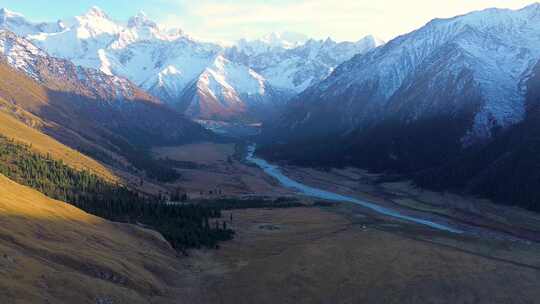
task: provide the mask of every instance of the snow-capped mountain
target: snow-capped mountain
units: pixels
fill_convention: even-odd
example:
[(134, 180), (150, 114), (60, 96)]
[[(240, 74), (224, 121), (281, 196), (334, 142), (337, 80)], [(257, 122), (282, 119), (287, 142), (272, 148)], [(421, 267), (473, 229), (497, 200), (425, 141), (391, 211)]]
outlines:
[(77, 66), (68, 60), (50, 56), (45, 52), (27, 40), (18, 36), (11, 32), (6, 30), (0, 30), (0, 58), (13, 68), (29, 76), (35, 80), (52, 88), (71, 92), (100, 100), (109, 102), (118, 101), (145, 100), (153, 103), (160, 103), (160, 101), (140, 89), (128, 80), (114, 75), (108, 75), (98, 70), (94, 69)]
[[(117, 145), (118, 152), (126, 148), (126, 142), (147, 144), (151, 142), (162, 144), (180, 143), (193, 139), (203, 139), (211, 137), (203, 128), (172, 109), (125, 78), (114, 75), (108, 75), (96, 69), (81, 67), (68, 60), (51, 56), (27, 40), (7, 30), (0, 30), (0, 63), (3, 73), (2, 98), (58, 127), (46, 131), (62, 140), (77, 145), (90, 139), (110, 147)], [(14, 93), (29, 88), (29, 92)], [(80, 134), (74, 137), (73, 132)]]
[(355, 55), (364, 53), (383, 44), (382, 40), (376, 38), (372, 36), (368, 36), (356, 42), (336, 42), (329, 38), (325, 40), (317, 40), (309, 39), (304, 43), (293, 48), (279, 47), (273, 47), (261, 52), (253, 52), (252, 49), (247, 49), (241, 45), (233, 47), (227, 50), (227, 55), (234, 60), (242, 63), (251, 67), (267, 79), (272, 84), (277, 87), (289, 90), (295, 93), (299, 93), (324, 79), (340, 64), (350, 59)]
[(266, 35), (258, 39), (251, 40), (245, 39), (240, 39), (235, 46), (238, 51), (248, 56), (254, 56), (274, 51), (278, 51), (279, 52), (288, 49), (293, 49), (304, 45), (310, 38), (300, 33), (287, 32), (275, 33), (275, 32)]
[(289, 98), (288, 93), (279, 91), (271, 86), (266, 79), (247, 66), (230, 61), (222, 55), (218, 55), (212, 64), (208, 66), (200, 76), (189, 86), (184, 91), (184, 95), (180, 104), (181, 110), (189, 116), (204, 119), (216, 120), (243, 117), (248, 118), (245, 114), (249, 111), (251, 118), (260, 118), (260, 112), (278, 105)]
[(56, 23), (33, 23), (26, 20), (23, 15), (11, 11), (5, 8), (0, 8), (0, 28), (13, 29), (17, 29), (17, 34), (24, 36), (32, 34), (43, 33), (43, 32), (47, 33), (58, 32), (62, 30), (64, 26), (60, 21)]
[(363, 56), (357, 56), (341, 65), (325, 80), (307, 90), (294, 101), (284, 120), (284, 127), (289, 135), (291, 128), (297, 133), (312, 134), (344, 133), (389, 121), (400, 121), (401, 125), (419, 124), (428, 119), (437, 119), (453, 124), (460, 120), (459, 142), (465, 146), (490, 138), (497, 129), (505, 128), (523, 120), (525, 113), (525, 91), (523, 86), (532, 68), (540, 58), (540, 4), (534, 4), (520, 10), (498, 9), (488, 9), (448, 19), (436, 19), (414, 32), (399, 37)]
[(271, 34), (255, 41), (241, 40), (234, 47), (228, 48), (216, 43), (204, 42), (189, 36), (179, 29), (164, 29), (141, 12), (124, 23), (112, 19), (101, 9), (94, 7), (83, 15), (57, 22), (57, 27), (48, 24), (36, 25), (25, 20), (20, 14), (7, 13), (1, 26), (26, 38), (52, 56), (67, 59), (80, 66), (97, 69), (106, 74), (127, 78), (151, 94), (197, 118), (212, 117), (216, 119), (234, 119), (238, 116), (249, 116), (258, 110), (257, 105), (272, 103), (281, 104), (297, 93), (327, 76), (340, 63), (350, 58), (357, 53), (364, 52), (380, 44), (372, 38), (367, 38), (356, 43), (337, 43), (330, 40), (324, 41), (309, 40), (303, 35), (291, 33)]
[[(152, 22), (146, 18), (142, 13), (130, 19), (126, 26), (113, 20), (104, 12), (97, 7), (93, 7), (85, 14), (61, 22), (66, 27), (63, 31), (52, 33), (42, 33), (26, 37), (53, 56), (68, 59), (78, 65), (98, 69), (110, 75), (115, 74), (114, 70), (124, 68), (119, 60), (126, 60), (130, 54), (121, 53), (120, 50), (124, 50), (129, 46), (144, 42), (147, 43), (152, 42), (157, 43), (171, 41), (182, 35), (180, 31), (174, 32), (161, 30)], [(16, 33), (20, 34), (17, 28), (8, 28)], [(131, 75), (137, 81), (140, 75)], [(155, 51), (158, 46), (150, 51)]]
[(470, 149), (459, 158), (443, 165), (420, 173), (414, 178), (420, 186), (436, 189), (454, 189), (480, 196), (486, 196), (499, 203), (508, 204), (540, 212), (540, 189), (536, 186), (540, 177), (540, 170), (536, 170), (534, 164), (540, 163), (540, 141), (537, 140), (540, 136), (540, 61), (533, 70), (532, 75), (526, 83), (527, 92), (526, 97), (527, 112), (524, 121), (510, 127), (487, 144), (477, 149)]

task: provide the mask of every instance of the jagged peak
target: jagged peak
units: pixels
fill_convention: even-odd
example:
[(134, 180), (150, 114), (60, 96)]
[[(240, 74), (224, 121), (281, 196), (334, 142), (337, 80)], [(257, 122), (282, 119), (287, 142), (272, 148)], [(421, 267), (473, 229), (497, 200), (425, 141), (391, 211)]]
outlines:
[(157, 28), (157, 23), (149, 19), (144, 11), (140, 10), (135, 16), (131, 17), (128, 21), (128, 27), (132, 28), (135, 27), (148, 27)]
[(135, 17), (143, 19), (147, 19), (147, 15), (145, 11), (143, 10), (139, 10), (137, 14), (133, 17)]
[(2, 24), (8, 22), (8, 20), (17, 20), (17, 22), (23, 22), (27, 23), (26, 19), (25, 18), (22, 14), (12, 11), (6, 8), (0, 8), (0, 24)]
[(97, 6), (92, 6), (84, 15), (84, 16), (89, 17), (94, 17), (106, 19), (110, 19), (106, 12)]
[(8, 49), (16, 48), (20, 50), (24, 50), (24, 52), (31, 55), (35, 60), (35, 56), (40, 56), (44, 57), (49, 56), (45, 52), (31, 42), (24, 38), (19, 36), (15, 33), (9, 30), (5, 29), (0, 29), (0, 49), (2, 50), (0, 53), (6, 51), (6, 45), (9, 45)]
[(379, 46), (385, 44), (385, 42), (384, 40), (380, 38), (375, 35), (369, 34), (358, 40), (357, 43), (359, 42), (366, 41), (370, 41), (374, 43), (376, 45), (374, 46)]
[(307, 40), (304, 45), (308, 46), (319, 42), (321, 41), (311, 38)]
[(533, 11), (540, 11), (540, 2), (535, 2), (533, 3), (528, 5), (523, 8), (522, 9), (522, 10)]
[(535, 2), (535, 3), (529, 5), (523, 8), (522, 11), (524, 11), (527, 15), (528, 13), (529, 18), (536, 18), (540, 17), (540, 4), (539, 2)]
[(273, 32), (263, 36), (259, 40), (271, 45), (275, 45), (278, 44), (284, 46), (297, 46), (304, 43), (308, 40), (307, 36), (299, 33), (291, 32), (283, 31), (285, 32)]
[(260, 51), (264, 52), (268, 50), (267, 48), (278, 48), (289, 49), (294, 48), (300, 46), (304, 44), (308, 41), (308, 37), (302, 34), (291, 32), (272, 32), (265, 35), (254, 38), (246, 39), (248, 38), (242, 38), (238, 40), (234, 43), (232, 45), (240, 48), (251, 47)]
[(166, 32), (169, 37), (177, 38), (181, 37), (185, 35), (184, 31), (180, 28), (170, 28), (165, 30), (167, 31)]
[(307, 40), (308, 38), (306, 35), (299, 33), (287, 31), (284, 31), (280, 32), (272, 32), (267, 34), (262, 37), (262, 39), (276, 39), (295, 40), (297, 41), (302, 40)]
[(331, 37), (327, 37), (324, 41), (324, 44), (328, 45), (330, 44), (334, 44), (336, 43)]
[(230, 63), (230, 61), (221, 53), (220, 53), (215, 57), (214, 62), (214, 66), (222, 69), (226, 65)]
[(5, 17), (23, 17), (23, 15), (19, 13), (12, 11), (6, 8), (0, 8), (0, 16)]
[(111, 18), (110, 16), (97, 6), (93, 6), (83, 15), (77, 16), (71, 19), (66, 20), (65, 24), (64, 24), (67, 28), (71, 28), (72, 30), (79, 29), (83, 29), (83, 32), (76, 34), (80, 37), (95, 37), (95, 35), (102, 33), (112, 34), (116, 34), (122, 30), (122, 25)]

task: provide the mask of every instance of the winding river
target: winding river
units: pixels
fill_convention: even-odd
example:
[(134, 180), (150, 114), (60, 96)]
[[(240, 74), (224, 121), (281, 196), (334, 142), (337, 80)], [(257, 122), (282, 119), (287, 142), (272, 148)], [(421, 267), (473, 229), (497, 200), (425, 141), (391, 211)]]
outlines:
[(462, 231), (444, 224), (435, 223), (435, 222), (411, 216), (405, 215), (395, 210), (378, 205), (374, 203), (339, 194), (332, 192), (312, 187), (306, 185), (291, 179), (283, 174), (278, 166), (268, 163), (265, 159), (257, 158), (254, 154), (256, 147), (254, 144), (248, 147), (248, 153), (246, 159), (249, 162), (255, 164), (265, 172), (279, 181), (285, 187), (296, 190), (300, 193), (307, 196), (328, 200), (354, 203), (384, 215), (411, 222), (427, 226), (436, 229), (459, 234), (464, 233)]

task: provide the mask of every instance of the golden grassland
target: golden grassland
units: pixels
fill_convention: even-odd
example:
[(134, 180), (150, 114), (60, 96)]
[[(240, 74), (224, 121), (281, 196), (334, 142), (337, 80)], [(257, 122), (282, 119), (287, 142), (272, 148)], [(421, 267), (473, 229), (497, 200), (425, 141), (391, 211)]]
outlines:
[[(186, 303), (401, 303), (536, 303), (540, 297), (540, 249), (537, 243), (528, 244), (490, 236), (454, 235), (376, 215), (357, 206), (346, 204), (339, 204), (329, 208), (257, 209), (233, 211), (233, 221), (228, 223), (237, 233), (234, 240), (223, 243), (218, 251), (194, 251), (190, 257), (182, 261), (192, 274), (181, 279), (184, 286), (191, 286), (190, 293), (182, 296)], [(325, 171), (301, 168), (285, 167), (286, 174), (307, 184), (361, 198), (368, 198), (379, 204), (412, 212), (417, 209), (424, 210), (419, 215), (429, 217), (431, 213), (450, 212), (455, 206), (444, 203), (457, 197), (441, 194), (432, 198), (401, 191), (389, 185), (377, 185), (369, 174), (350, 169)], [(229, 164), (223, 157), (205, 157), (204, 164), (208, 166), (194, 170), (182, 169), (183, 185), (202, 186), (223, 188), (227, 194), (258, 193), (278, 194), (282, 189), (257, 170), (236, 160)], [(167, 156), (185, 161), (197, 161), (204, 155), (227, 152), (208, 144), (167, 148)], [(505, 208), (502, 214), (511, 219), (524, 220), (523, 213)], [(470, 206), (472, 200), (463, 198), (464, 204)], [(423, 201), (439, 201), (440, 205), (429, 204)], [(405, 200), (409, 200), (404, 206), (397, 205)]]
[[(78, 110), (77, 97), (69, 94), (56, 94), (52, 90), (58, 88), (61, 92), (63, 83), (53, 82), (44, 86), (22, 73), (16, 71), (4, 63), (0, 62), (0, 126), (0, 134), (31, 144), (34, 150), (43, 153), (50, 153), (53, 158), (63, 160), (67, 165), (79, 170), (85, 169), (112, 182), (118, 181), (134, 189), (149, 193), (157, 194), (164, 191), (163, 187), (151, 181), (146, 181), (142, 187), (139, 185), (140, 175), (124, 169), (130, 165), (127, 159), (112, 148), (106, 137), (113, 134), (86, 118)], [(117, 164), (112, 167), (106, 166), (76, 151), (89, 151), (95, 155), (104, 155), (107, 160)]]
[[(97, 162), (68, 147), (40, 131), (43, 126), (56, 127), (52, 122), (44, 121), (41, 117), (51, 115), (47, 110), (51, 103), (48, 90), (23, 74), (16, 72), (8, 65), (0, 63), (0, 109), (0, 133), (5, 136), (31, 145), (37, 152), (51, 154), (52, 158), (61, 159), (68, 165), (79, 170), (85, 169), (111, 181), (117, 181), (116, 177), (109, 169)], [(55, 109), (54, 115), (60, 115), (59, 119), (70, 120), (74, 117), (68, 107), (63, 107), (59, 103), (54, 105)], [(75, 136), (68, 129), (61, 132)], [(43, 114), (38, 116), (32, 113), (38, 113)]]
[[(344, 204), (329, 208), (259, 209), (233, 211), (233, 225), (238, 233), (234, 240), (223, 244), (219, 251), (198, 252), (189, 259), (191, 266), (201, 277), (202, 284), (197, 295), (193, 296), (189, 303), (270, 303), (446, 303), (450, 304), (469, 303), (537, 303), (540, 298), (540, 262), (536, 254), (538, 246), (531, 247), (464, 237), (457, 237), (409, 224), (378, 219), (362, 213), (357, 207)], [(493, 258), (491, 254), (505, 256), (508, 260)], [(523, 264), (513, 262), (519, 259)]]
[(177, 262), (176, 254), (159, 234), (130, 225), (112, 223), (85, 213), (69, 204), (53, 200), (33, 190), (19, 185), (0, 175), (0, 298), (2, 303), (148, 303), (154, 301), (167, 302), (168, 297), (172, 297), (169, 283), (174, 284), (172, 279), (179, 276), (175, 269)]
[[(536, 303), (540, 296), (540, 248), (536, 242), (532, 244), (480, 237), (454, 235), (378, 216), (354, 205), (340, 204), (325, 208), (309, 207), (285, 209), (262, 209), (234, 210), (231, 222), (228, 210), (223, 217), (237, 233), (234, 240), (220, 244), (220, 250), (193, 250), (190, 257), (178, 257), (159, 234), (131, 225), (112, 223), (85, 213), (65, 203), (53, 200), (0, 176), (0, 303), (255, 303), (490, 303)], [(159, 150), (172, 158), (187, 161), (203, 161), (204, 168), (179, 170), (188, 178), (179, 184), (208, 189), (223, 187), (232, 193), (287, 193), (257, 169), (246, 165), (237, 160), (228, 161), (232, 146), (224, 147), (206, 143)], [(415, 204), (404, 202), (409, 208), (445, 210), (425, 203), (416, 196), (393, 196), (406, 190), (394, 186), (378, 193), (371, 183), (362, 183), (363, 175), (349, 170), (321, 172), (288, 167), (287, 173), (309, 184), (351, 195), (373, 193), (381, 196), (379, 203), (396, 199), (414, 199)], [(49, 143), (36, 144), (32, 138), (31, 143), (48, 149)], [(23, 124), (23, 138), (30, 138)], [(536, 216), (528, 221), (534, 226)], [(9, 122), (12, 129), (19, 125)]]
[[(52, 117), (66, 121), (72, 121), (76, 117), (73, 112), (69, 103), (58, 103), (50, 99), (50, 90), (45, 87), (26, 75), (15, 70), (5, 63), (0, 62), (0, 96), (9, 103), (17, 105), (19, 109), (23, 109), (28, 112), (35, 114), (40, 117)], [(49, 109), (54, 103), (54, 112)]]
[(34, 105), (35, 108), (48, 102), (48, 93), (46, 88), (37, 84), (32, 79), (21, 73), (17, 72), (7, 64), (0, 63), (0, 74), (1, 78), (0, 85), (0, 92), (2, 92), (2, 96), (10, 101), (17, 101), (29, 105)]
[(9, 115), (0, 111), (0, 134), (26, 144), (31, 145), (32, 149), (42, 154), (49, 154), (55, 159), (62, 159), (64, 163), (73, 168), (79, 170), (87, 170), (110, 181), (116, 181), (117, 177), (108, 168), (96, 161), (60, 143), (54, 139), (26, 125)]

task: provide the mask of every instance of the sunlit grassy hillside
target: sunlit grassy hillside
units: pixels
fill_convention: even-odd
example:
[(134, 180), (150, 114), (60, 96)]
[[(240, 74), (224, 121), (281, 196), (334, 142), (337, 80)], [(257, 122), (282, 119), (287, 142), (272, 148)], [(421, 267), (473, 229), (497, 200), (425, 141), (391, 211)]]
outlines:
[(52, 200), (34, 190), (18, 185), (0, 174), (0, 248), (0, 298), (10, 303), (149, 303), (151, 298), (156, 299), (169, 295), (169, 289), (165, 281), (175, 277), (175, 253), (158, 234), (130, 225), (112, 223), (85, 213), (75, 207), (59, 201)]
[(69, 166), (75, 169), (81, 170), (85, 169), (108, 180), (116, 181), (117, 177), (106, 167), (100, 163), (60, 143), (54, 139), (24, 124), (8, 114), (0, 111), (0, 134), (18, 141), (24, 143), (31, 145), (33, 150), (42, 154), (49, 154), (55, 159), (61, 159)]

